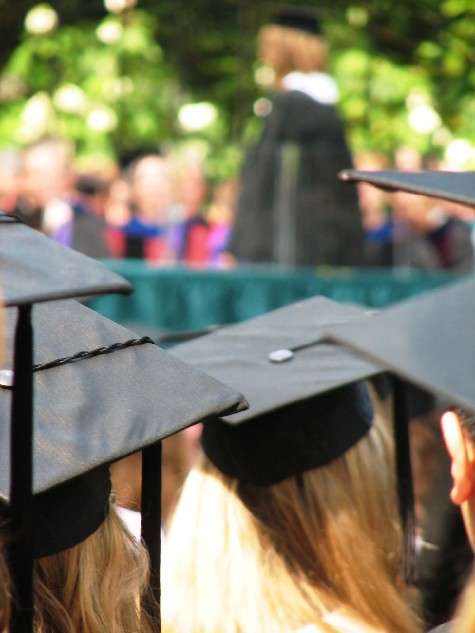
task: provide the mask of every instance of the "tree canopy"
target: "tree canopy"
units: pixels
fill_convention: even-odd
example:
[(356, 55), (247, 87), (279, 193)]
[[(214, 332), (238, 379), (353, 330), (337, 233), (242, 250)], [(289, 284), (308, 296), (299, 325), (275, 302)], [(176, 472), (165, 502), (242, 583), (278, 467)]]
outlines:
[[(264, 96), (263, 88), (256, 83), (255, 34), (275, 4), (269, 1), (237, 0), (59, 0), (45, 4), (27, 0), (0, 0), (0, 147), (30, 143), (45, 134), (61, 134), (74, 140), (81, 154), (102, 152), (114, 156), (136, 150), (194, 142), (208, 157), (208, 166), (213, 177), (224, 177), (238, 168), (241, 145), (255, 135), (260, 125), (256, 101)], [(426, 153), (451, 155), (465, 166), (475, 164), (475, 6), (472, 0), (374, 0), (319, 0), (318, 7), (332, 51), (331, 68), (341, 91), (340, 107), (354, 151), (377, 150), (388, 154), (406, 144)]]

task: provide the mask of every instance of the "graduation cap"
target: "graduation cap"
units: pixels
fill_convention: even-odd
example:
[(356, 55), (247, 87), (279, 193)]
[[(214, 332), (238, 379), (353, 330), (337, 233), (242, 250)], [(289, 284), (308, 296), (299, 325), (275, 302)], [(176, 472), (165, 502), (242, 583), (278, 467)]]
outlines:
[(24, 306), (42, 302), (75, 297), (83, 297), (113, 292), (126, 293), (132, 289), (129, 283), (119, 276), (105, 268), (102, 264), (71, 249), (67, 249), (51, 239), (25, 225), (15, 216), (0, 213), (0, 283), (4, 306)]
[[(327, 340), (325, 332), (330, 325), (372, 320), (371, 313), (360, 308), (339, 304), (320, 296), (288, 306), (173, 348), (171, 352), (244, 393), (250, 409), (204, 425), (202, 439), (203, 450), (214, 465), (227, 475), (258, 485), (266, 486), (307, 470), (325, 465), (343, 454), (367, 433), (372, 423), (373, 414), (364, 379), (380, 377), (381, 367)], [(413, 558), (413, 498), (406, 416), (400, 394), (402, 386), (396, 381), (394, 425), (398, 492), (401, 517), (404, 533), (404, 575), (411, 580)]]
[(433, 171), (410, 172), (396, 171), (368, 171), (346, 170), (340, 173), (340, 178), (347, 182), (365, 182), (389, 191), (405, 191), (409, 193), (424, 195), (447, 200), (475, 207), (475, 171), (465, 172)]
[(13, 388), (11, 402), (11, 441), (4, 445), (5, 450), (9, 447), (11, 452), (10, 503), (11, 529), (17, 537), (11, 548), (10, 555), (11, 573), (16, 595), (12, 616), (11, 631), (30, 631), (32, 626), (32, 567), (31, 544), (32, 456), (32, 410), (33, 404), (32, 359), (33, 337), (31, 322), (32, 304), (72, 297), (79, 297), (116, 292), (125, 293), (131, 290), (130, 285), (119, 276), (109, 271), (96, 261), (61, 246), (52, 240), (26, 226), (15, 216), (0, 213), (0, 282), (4, 306), (18, 306), (18, 316), (15, 334), (13, 369), (1, 373), (0, 379)]
[[(331, 328), (332, 337), (362, 353), (418, 385), (472, 410), (475, 410), (475, 348), (474, 344), (475, 324), (475, 282), (472, 278), (462, 283), (429, 293), (384, 311), (371, 324), (371, 335), (362, 322), (354, 328)], [(467, 172), (427, 171), (419, 172), (377, 171), (373, 172), (350, 170), (341, 172), (340, 178), (348, 182), (363, 181), (381, 188), (404, 191), (443, 199), (475, 207), (475, 171)], [(385, 337), (384, 329), (390, 336)]]
[[(8, 356), (0, 375), (0, 411), (5, 421), (11, 413), (11, 429), (4, 423), (2, 450), (11, 452), (1, 461), (0, 496), (9, 501), (9, 528), (12, 536), (9, 557), (15, 599), (12, 610), (11, 633), (30, 633), (32, 629), (32, 573), (34, 548), (37, 554), (51, 551), (50, 547), (67, 546), (93, 529), (104, 513), (103, 501), (108, 491), (108, 474), (103, 465), (144, 446), (143, 463), (143, 536), (149, 547), (151, 559), (151, 590), (145, 597), (154, 606), (159, 592), (160, 526), (160, 445), (157, 440), (201, 418), (243, 401), (234, 394), (227, 401), (228, 390), (196, 372), (187, 372), (183, 365), (165, 361), (149, 339), (140, 339), (74, 302), (36, 307), (33, 321), (37, 331), (38, 345), (33, 359), (32, 304), (112, 292), (128, 292), (130, 285), (95, 261), (63, 247), (24, 225), (15, 217), (0, 214), (0, 275), (4, 303), (8, 308)], [(32, 507), (52, 507), (62, 485), (62, 504), (71, 497), (69, 493), (82, 491), (85, 497), (98, 495), (95, 512), (70, 526), (68, 534), (55, 532), (56, 544), (41, 535), (44, 525), (35, 523), (35, 533), (32, 527)], [(154, 371), (158, 377), (148, 393), (145, 375), (147, 368)], [(35, 432), (35, 474), (32, 469), (33, 437), (33, 387), (36, 395), (34, 410)], [(113, 420), (129, 421), (118, 429), (114, 424)], [(15, 329), (15, 305), (19, 310)], [(118, 365), (128, 369), (121, 374)]]
[(317, 297), (288, 306), (173, 348), (171, 352), (246, 394), (250, 409), (204, 425), (202, 439), (203, 449), (211, 461), (225, 474), (257, 485), (266, 486), (306, 470), (326, 464), (345, 452), (369, 430), (373, 415), (366, 388), (360, 381), (379, 372), (378, 368), (335, 345), (321, 342), (321, 331), (326, 324), (356, 319), (364, 312), (357, 308), (337, 304), (325, 298)]
[[(475, 282), (473, 278), (441, 290), (428, 292), (421, 296), (389, 308), (374, 316), (347, 324), (332, 325), (327, 330), (327, 339), (339, 344), (397, 376), (395, 398), (395, 414), (402, 434), (405, 428), (404, 421), (407, 416), (404, 385), (406, 380), (443, 397), (450, 403), (475, 412), (475, 315)], [(412, 484), (410, 480), (408, 437), (400, 441), (403, 448), (397, 455), (398, 463), (399, 483), (408, 508), (412, 502)], [(406, 524), (412, 523), (413, 517), (406, 511)], [(410, 578), (414, 570), (408, 567), (407, 573)]]
[(405, 379), (437, 394), (462, 408), (475, 412), (475, 277), (465, 280), (441, 289), (428, 292), (380, 312), (372, 318), (345, 324), (333, 325), (326, 330), (329, 338)]
[[(36, 339), (34, 352), (33, 381), (35, 394), (34, 415), (33, 529), (31, 545), (33, 558), (56, 553), (81, 542), (97, 529), (106, 517), (110, 490), (108, 463), (143, 448), (142, 536), (149, 548), (152, 566), (151, 575), (152, 590), (144, 599), (154, 598), (153, 604), (158, 604), (160, 559), (160, 440), (196, 422), (237, 410), (246, 403), (240, 394), (159, 349), (149, 337), (137, 338), (129, 331), (76, 302), (71, 300), (37, 306), (33, 317)], [(0, 464), (0, 501), (8, 504), (10, 484), (9, 426), (0, 427), (2, 458)], [(14, 309), (7, 311), (7, 337), (6, 371), (10, 370), (13, 351)], [(13, 394), (11, 388), (4, 386), (0, 391), (0, 417), (7, 418)]]
[(275, 9), (271, 19), (271, 23), (282, 27), (294, 29), (306, 32), (315, 35), (319, 35), (321, 32), (321, 24), (314, 9), (310, 7), (280, 6)]

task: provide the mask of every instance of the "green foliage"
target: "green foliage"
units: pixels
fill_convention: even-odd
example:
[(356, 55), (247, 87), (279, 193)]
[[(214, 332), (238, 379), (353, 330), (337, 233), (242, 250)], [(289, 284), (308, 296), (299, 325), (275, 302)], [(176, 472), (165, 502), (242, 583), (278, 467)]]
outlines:
[[(44, 134), (63, 134), (76, 142), (80, 154), (102, 152), (114, 156), (131, 149), (182, 146), (197, 142), (204, 153), (209, 176), (216, 179), (232, 176), (238, 171), (243, 145), (257, 137), (262, 121), (253, 114), (253, 102), (263, 95), (254, 82), (255, 62), (254, 35), (273, 3), (269, 0), (254, 2), (250, 0), (139, 0), (137, 8), (117, 14), (107, 13), (101, 0), (57, 0), (52, 4), (59, 17), (59, 24), (42, 32), (28, 32), (24, 27), (25, 12), (35, 4), (34, 0), (19, 0), (15, 7), (0, 0), (7, 32), (0, 32), (0, 60), (6, 60), (0, 74), (0, 146), (29, 143)], [(348, 137), (354, 151), (373, 149), (391, 154), (398, 146), (409, 145), (423, 152), (442, 152), (449, 141), (462, 138), (475, 146), (475, 8), (473, 0), (365, 0), (322, 0), (319, 5), (332, 51), (331, 68), (341, 91), (340, 109), (347, 126)], [(203, 102), (213, 109), (214, 115), (202, 126), (179, 122), (182, 105)]]

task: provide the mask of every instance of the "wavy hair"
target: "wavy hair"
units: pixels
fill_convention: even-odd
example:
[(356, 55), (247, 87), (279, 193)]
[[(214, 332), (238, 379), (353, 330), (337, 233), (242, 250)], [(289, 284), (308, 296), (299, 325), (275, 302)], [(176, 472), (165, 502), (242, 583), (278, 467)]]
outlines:
[(163, 579), (162, 625), (164, 633), (238, 633), (254, 631), (261, 633), (292, 632), (311, 623), (322, 631), (337, 631), (328, 618), (332, 612), (341, 612), (368, 629), (388, 632), (411, 633), (419, 630), (417, 622), (401, 595), (399, 579), (401, 531), (397, 512), (392, 441), (384, 423), (376, 422), (370, 432), (345, 454), (325, 467), (308, 471), (267, 488), (245, 485), (222, 475), (203, 454), (187, 479), (168, 533)]
[(136, 542), (123, 525), (111, 503), (110, 513), (100, 528), (83, 542), (61, 553), (38, 559), (35, 563), (34, 590), (35, 594), (35, 633), (152, 633), (152, 627), (140, 606), (140, 596), (147, 583), (149, 567), (147, 553), (141, 544)]
[(266, 25), (259, 30), (257, 41), (259, 56), (265, 64), (269, 65), (274, 70), (276, 77), (276, 85), (279, 86), (282, 78), (290, 72), (297, 71), (308, 73), (314, 71), (323, 71), (327, 68), (328, 54), (328, 47), (325, 41), (319, 37), (306, 32), (277, 25)]

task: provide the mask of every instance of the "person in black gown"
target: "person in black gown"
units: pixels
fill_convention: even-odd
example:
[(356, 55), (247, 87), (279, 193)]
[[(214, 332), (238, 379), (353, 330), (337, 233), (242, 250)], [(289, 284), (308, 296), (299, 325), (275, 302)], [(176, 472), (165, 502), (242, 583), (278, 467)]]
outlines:
[(239, 262), (271, 262), (289, 265), (311, 266), (320, 265), (358, 265), (362, 259), (363, 231), (355, 187), (345, 187), (337, 179), (338, 172), (353, 163), (345, 138), (343, 125), (336, 108), (338, 89), (334, 80), (326, 72), (327, 45), (319, 35), (319, 23), (311, 12), (294, 8), (279, 11), (272, 23), (263, 27), (258, 36), (258, 46), (261, 59), (274, 73), (276, 89), (261, 137), (256, 146), (251, 149), (244, 166), (237, 214), (229, 249)]

